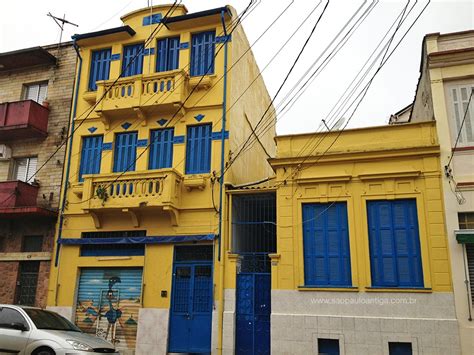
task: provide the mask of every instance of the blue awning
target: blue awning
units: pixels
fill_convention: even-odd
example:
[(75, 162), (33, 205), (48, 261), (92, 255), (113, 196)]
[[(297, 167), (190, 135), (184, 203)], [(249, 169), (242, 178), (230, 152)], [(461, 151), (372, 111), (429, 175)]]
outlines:
[(168, 236), (155, 236), (135, 237), (113, 238), (59, 238), (58, 243), (65, 245), (89, 245), (98, 244), (96, 245), (105, 244), (162, 244), (183, 243), (187, 242), (210, 241), (214, 240), (216, 236), (213, 234), (207, 234), (203, 235), (190, 235)]

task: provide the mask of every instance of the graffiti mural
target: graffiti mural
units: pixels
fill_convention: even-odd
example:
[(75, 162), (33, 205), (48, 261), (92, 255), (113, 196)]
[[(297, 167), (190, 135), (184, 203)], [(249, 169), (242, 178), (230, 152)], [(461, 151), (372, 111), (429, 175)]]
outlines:
[(118, 349), (135, 349), (138, 315), (141, 302), (142, 268), (115, 268), (93, 269), (86, 268), (81, 270), (76, 310), (76, 324), (85, 332), (97, 335), (115, 344)]

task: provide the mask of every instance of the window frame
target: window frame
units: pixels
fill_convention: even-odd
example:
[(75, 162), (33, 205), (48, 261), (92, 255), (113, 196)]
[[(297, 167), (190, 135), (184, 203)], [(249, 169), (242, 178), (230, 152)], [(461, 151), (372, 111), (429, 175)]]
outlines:
[[(463, 104), (468, 102), (470, 94), (470, 90), (467, 90), (467, 100), (463, 102), (461, 90), (465, 88), (469, 88), (474, 89), (474, 81), (471, 80), (463, 82), (447, 85), (445, 91), (447, 98), (447, 109), (448, 117), (447, 115), (449, 130), (450, 128), (451, 147), (454, 147), (459, 131), (459, 127), (461, 124), (464, 117), (465, 109)], [(457, 144), (457, 148), (468, 147), (474, 147), (474, 94), (469, 107), (469, 116), (467, 116), (462, 128), (459, 140)], [(467, 140), (467, 136), (468, 119), (470, 116), (471, 132), (472, 136), (470, 141)], [(456, 108), (456, 105), (453, 94), (454, 89), (458, 97), (457, 104), (463, 106)], [(457, 122), (459, 119), (459, 125)]]
[[(169, 127), (167, 128), (162, 128), (154, 129), (150, 130), (149, 135), (149, 147), (148, 162), (147, 167), (148, 165), (148, 170), (155, 170), (173, 168), (174, 145), (174, 131), (175, 131), (174, 127)], [(156, 132), (161, 132), (170, 131), (171, 137), (169, 141), (170, 147), (170, 151), (167, 153), (170, 155), (169, 160), (169, 166), (152, 166), (153, 161), (152, 158), (154, 151), (157, 147), (162, 142), (156, 142), (152, 135)]]
[[(113, 164), (112, 168), (114, 173), (122, 173), (131, 172), (136, 170), (137, 155), (138, 141), (138, 131), (132, 131), (128, 132), (119, 132), (115, 133), (114, 141), (113, 158)], [(132, 135), (133, 133), (135, 136), (135, 149), (134, 156), (132, 160), (134, 161), (133, 168), (132, 170), (132, 168), (125, 170), (118, 170), (117, 163), (117, 150), (118, 136), (128, 135)], [(129, 165), (130, 167), (130, 164), (128, 164), (127, 169)]]
[[(185, 159), (185, 175), (202, 174), (207, 174), (211, 172), (212, 166), (212, 130), (213, 126), (212, 123), (206, 123), (202, 124), (188, 125), (186, 128), (186, 136)], [(188, 149), (190, 136), (189, 134), (189, 130), (196, 127), (203, 127), (206, 126), (210, 126), (209, 133), (209, 141), (208, 145), (209, 151), (206, 169), (190, 170), (187, 164), (190, 164), (189, 159)]]
[[(301, 210), (302, 242), (303, 279), (305, 287), (313, 287), (317, 288), (321, 287), (328, 288), (349, 288), (353, 287), (352, 272), (351, 237), (351, 231), (349, 213), (349, 202), (345, 199), (340, 201), (329, 201), (326, 203), (307, 201), (303, 201), (300, 205)], [(313, 205), (319, 205), (324, 207), (324, 212), (327, 212), (334, 205), (337, 209), (339, 205), (346, 208), (344, 209), (346, 221), (345, 227), (347, 236), (347, 250), (346, 254), (342, 249), (345, 245), (341, 245), (341, 250), (339, 251), (340, 257), (344, 257), (348, 259), (347, 264), (348, 269), (347, 282), (335, 283), (331, 283), (329, 269), (326, 270), (326, 275), (327, 283), (311, 283), (307, 281), (306, 255), (305, 234), (306, 223), (305, 222), (305, 207), (309, 207)], [(329, 257), (326, 249), (325, 258), (325, 263), (329, 263)], [(324, 213), (324, 226), (327, 227), (327, 215)], [(329, 230), (326, 228), (323, 232), (328, 235)], [(328, 242), (329, 238), (325, 240), (327, 250), (328, 246)], [(308, 223), (316, 219), (307, 220)], [(340, 276), (343, 276), (342, 271)], [(343, 260), (340, 261), (342, 264)]]
[[(48, 97), (49, 81), (45, 80), (43, 81), (28, 83), (23, 84), (22, 97), (23, 100), (32, 100), (39, 104), (43, 104), (41, 103)], [(28, 99), (28, 93), (29, 89), (34, 86), (38, 86), (38, 91), (37, 98), (35, 99)], [(41, 97), (40, 95), (41, 89), (41, 87), (46, 87), (46, 92), (41, 102), (39, 101)]]
[[(208, 30), (202, 31), (191, 34), (190, 45), (190, 57), (189, 61), (190, 65), (189, 74), (192, 77), (200, 76), (211, 75), (215, 74), (215, 66), (216, 44), (215, 40), (216, 38), (216, 29), (210, 29)], [(196, 36), (203, 35), (208, 34), (213, 34), (212, 47), (212, 54), (208, 57), (212, 58), (212, 67), (207, 69), (200, 67), (196, 69), (197, 65), (195, 65), (193, 60), (195, 51), (195, 46), (193, 45), (193, 41)]]
[[(144, 62), (145, 43), (143, 42), (138, 42), (134, 43), (125, 44), (122, 46), (121, 61), (121, 76), (122, 78), (134, 76), (143, 74)], [(134, 47), (142, 45), (142, 49), (140, 54), (137, 59), (142, 61), (141, 62), (140, 67), (140, 72), (138, 73), (133, 73), (132, 75), (131, 69), (136, 62), (129, 66), (125, 64), (125, 53), (127, 48)]]
[[(99, 81), (104, 80), (108, 80), (110, 77), (110, 69), (112, 53), (112, 48), (110, 47), (106, 47), (108, 48), (95, 49), (90, 51), (90, 57), (89, 74), (88, 87), (88, 91), (93, 92), (97, 91), (97, 86), (96, 82)], [(108, 65), (108, 69), (107, 73), (106, 78), (97, 79), (97, 77), (93, 83), (92, 84), (93, 67), (94, 63), (95, 63), (93, 59), (94, 58), (94, 54), (101, 52), (105, 52), (107, 51), (109, 52)], [(106, 59), (101, 60), (105, 62)]]
[[(179, 69), (179, 63), (180, 49), (181, 39), (179, 35), (175, 36), (172, 36), (160, 38), (157, 39), (156, 44), (155, 67), (155, 72), (160, 73)], [(160, 42), (166, 41), (166, 55), (164, 67), (163, 71), (159, 68), (160, 56)], [(172, 67), (170, 64), (171, 60), (170, 59), (171, 53), (170, 44), (171, 40), (177, 40), (177, 44), (176, 53), (177, 51), (176, 59), (176, 63), (172, 63), (177, 67)]]
[[(376, 289), (424, 289), (427, 287), (425, 277), (425, 275), (430, 274), (429, 266), (424, 250), (425, 247), (423, 237), (424, 233), (426, 233), (424, 225), (425, 223), (422, 211), (420, 211), (420, 204), (423, 205), (423, 201), (419, 199), (419, 196), (414, 196), (408, 195), (401, 198), (391, 199), (387, 199), (385, 195), (380, 196), (372, 196), (368, 199), (363, 199), (364, 203), (365, 225), (365, 229), (367, 237), (367, 258), (369, 269), (368, 279), (371, 285), (367, 288)], [(370, 226), (369, 219), (369, 204), (376, 202), (387, 202), (391, 203), (399, 201), (406, 201), (409, 200), (413, 201), (417, 218), (416, 223), (418, 234), (418, 240), (419, 262), (421, 274), (421, 285), (400, 285), (399, 280), (397, 285), (381, 284), (375, 284), (374, 279), (373, 264), (371, 248)], [(399, 276), (398, 270), (395, 275), (398, 280)], [(393, 220), (393, 213), (390, 218)]]
[[(38, 156), (28, 156), (26, 157), (17, 157), (13, 158), (13, 164), (11, 176), (11, 180), (16, 181), (20, 181), (31, 184), (31, 183), (35, 182), (38, 169)], [(18, 162), (21, 160), (26, 160), (25, 177), (23, 178), (19, 178), (18, 175)], [(28, 173), (31, 165), (31, 161), (32, 159), (36, 159), (36, 168), (34, 174), (33, 174), (29, 177)]]
[[(96, 135), (82, 136), (81, 139), (80, 157), (78, 171), (78, 181), (81, 182), (84, 180), (83, 175), (94, 174), (100, 174), (101, 169), (102, 157), (103, 150), (102, 145), (103, 147), (104, 134), (99, 134), (101, 135)], [(82, 170), (85, 163), (83, 162), (84, 154), (84, 141), (90, 139), (98, 138), (101, 137), (100, 150), (100, 154), (98, 154), (98, 171), (96, 172), (88, 172), (90, 171), (84, 172)]]

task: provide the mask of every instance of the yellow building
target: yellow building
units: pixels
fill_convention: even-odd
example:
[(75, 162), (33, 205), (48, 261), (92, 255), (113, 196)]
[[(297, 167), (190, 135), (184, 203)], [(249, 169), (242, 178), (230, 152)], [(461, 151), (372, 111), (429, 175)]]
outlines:
[(265, 150), (271, 154), (275, 152), (274, 127), (260, 139), (261, 144), (243, 153), (220, 180), (221, 174), (234, 153), (238, 150), (271, 102), (235, 10), (228, 6), (189, 14), (184, 6), (163, 5), (134, 11), (122, 17), (123, 26), (102, 31), (72, 36), (79, 56), (63, 188), (61, 218), (58, 225), (57, 241), (48, 297), (48, 306), (71, 319), (85, 331), (97, 334), (114, 342), (121, 353), (162, 354), (168, 352), (213, 352), (222, 347), (222, 328), (225, 246), (224, 212), (227, 205), (226, 184), (237, 185), (259, 180), (273, 174), (266, 160)]
[(451, 265), (453, 272), (453, 285), (463, 354), (472, 354), (474, 350), (474, 323), (473, 319), (474, 289), (474, 144), (474, 30), (461, 32), (442, 34), (436, 33), (426, 35), (423, 42), (419, 81), (411, 115), (411, 122), (436, 121), (441, 153), (440, 164), (443, 171), (442, 184), (444, 195), (444, 206), (446, 213), (446, 225), (451, 257)]
[(375, 127), (330, 132), (277, 136), (277, 156), (269, 161), (275, 170), (277, 251), (271, 255), (271, 354), (299, 354), (322, 353), (363, 354), (459, 354), (460, 346), (451, 276), (451, 267), (445, 227), (438, 140), (434, 122)]

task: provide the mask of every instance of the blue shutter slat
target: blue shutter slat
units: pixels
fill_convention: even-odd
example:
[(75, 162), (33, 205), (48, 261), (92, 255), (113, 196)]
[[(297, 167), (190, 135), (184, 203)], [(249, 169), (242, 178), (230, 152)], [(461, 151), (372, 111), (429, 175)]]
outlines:
[(191, 59), (191, 75), (194, 76), (210, 74), (214, 72), (215, 36), (215, 32), (206, 32), (202, 33), (194, 34), (192, 38)]
[(103, 135), (97, 136), (83, 137), (83, 141), (81, 155), (81, 159), (79, 171), (79, 181), (83, 181), (83, 175), (88, 174), (96, 174), (100, 172), (101, 157), (102, 149), (102, 145)]
[(155, 130), (151, 132), (151, 142), (150, 150), (149, 169), (155, 169), (168, 168), (172, 166), (172, 156), (173, 152), (172, 150), (173, 135), (174, 129), (170, 128), (168, 129), (163, 129)]
[(136, 163), (136, 156), (137, 140), (138, 136), (137, 132), (128, 132), (126, 133), (121, 133), (117, 134), (116, 139), (115, 147), (114, 166), (114, 172), (134, 171)]
[(123, 47), (123, 54), (122, 71), (124, 77), (136, 75), (141, 74), (143, 69), (143, 61), (144, 43), (139, 44), (131, 45)]
[(389, 287), (423, 287), (423, 276), (421, 262), (421, 252), (420, 248), (416, 206), (416, 200), (407, 199), (394, 201), (369, 201), (367, 205), (369, 223), (369, 240), (371, 260), (372, 284), (376, 286)]
[(349, 240), (347, 224), (347, 208), (346, 203), (332, 203), (328, 204), (305, 204), (303, 207), (303, 240), (305, 275), (305, 285), (332, 286), (348, 286), (352, 285), (351, 276), (349, 246)]
[(97, 88), (96, 81), (105, 80), (109, 80), (109, 74), (111, 55), (111, 48), (102, 50), (93, 51), (91, 57), (91, 63), (89, 81), (89, 90), (95, 91)]
[(186, 161), (186, 174), (205, 173), (210, 172), (211, 148), (211, 135), (212, 127), (209, 123), (204, 125), (189, 126), (187, 132)]

